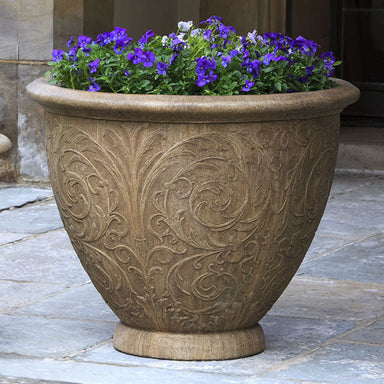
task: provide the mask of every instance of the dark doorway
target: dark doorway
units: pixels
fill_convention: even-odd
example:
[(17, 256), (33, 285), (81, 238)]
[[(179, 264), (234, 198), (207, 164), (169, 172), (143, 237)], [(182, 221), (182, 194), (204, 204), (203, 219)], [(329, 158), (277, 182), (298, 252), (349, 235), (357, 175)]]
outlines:
[(339, 0), (332, 2), (332, 33), (331, 46), (337, 57), (342, 59), (343, 63), (338, 70), (338, 76), (357, 85), (361, 91), (361, 96), (359, 101), (347, 109), (343, 114), (344, 123), (352, 125), (371, 125), (384, 127), (384, 0)]

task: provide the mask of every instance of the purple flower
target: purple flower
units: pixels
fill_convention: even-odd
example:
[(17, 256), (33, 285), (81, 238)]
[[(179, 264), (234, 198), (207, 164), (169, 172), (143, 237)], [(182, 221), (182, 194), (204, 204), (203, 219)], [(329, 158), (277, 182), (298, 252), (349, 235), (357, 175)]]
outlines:
[(95, 73), (97, 70), (98, 64), (99, 66), (100, 59), (97, 59), (89, 63), (90, 73)]
[(74, 61), (74, 62), (79, 60), (78, 59), (76, 56), (77, 51), (77, 47), (73, 47), (73, 49), (72, 47), (68, 53), (68, 59)]
[(73, 42), (74, 38), (74, 36), (71, 36), (70, 40), (68, 40), (67, 45), (67, 46), (70, 50), (72, 47)]
[(78, 46), (81, 48), (87, 48), (87, 45), (91, 43), (92, 41), (93, 40), (89, 37), (82, 35), (81, 34), (78, 38)]
[(111, 32), (112, 39), (115, 41), (122, 39), (126, 39), (127, 35), (126, 33), (126, 29), (118, 27), (116, 27), (114, 31)]
[(209, 69), (216, 69), (216, 63), (214, 59), (214, 58), (201, 57), (197, 59), (196, 60), (197, 64), (196, 73), (201, 73), (205, 72)]
[(219, 36), (225, 39), (229, 36), (230, 32), (230, 28), (226, 26), (222, 25), (220, 25), (219, 28)]
[(212, 31), (211, 29), (207, 29), (203, 34), (203, 39), (209, 41), (211, 39)]
[(61, 50), (55, 49), (52, 51), (52, 61), (57, 62), (62, 60), (63, 58), (63, 54), (65, 53)]
[(230, 55), (225, 55), (227, 56), (224, 56), (223, 55), (221, 64), (225, 69), (231, 61), (232, 59)]
[(157, 65), (158, 74), (160, 74), (165, 75), (168, 68), (168, 65), (167, 64), (162, 62), (158, 62)]
[(124, 73), (124, 75), (128, 77), (129, 75), (130, 77), (130, 73), (131, 74), (129, 70), (126, 70)]
[(333, 52), (325, 52), (319, 56), (323, 60), (324, 64), (324, 69), (326, 69), (326, 76), (327, 78), (331, 76), (334, 72), (333, 66), (335, 62), (335, 57), (333, 54)]
[(89, 85), (88, 91), (93, 92), (98, 92), (101, 88), (99, 84), (95, 82), (93, 78), (90, 77), (89, 79), (91, 82), (90, 87)]
[(217, 16), (212, 16), (206, 20), (201, 22), (201, 24), (207, 23), (211, 25), (218, 25), (223, 24), (222, 18)]
[(276, 57), (272, 54), (270, 53), (268, 53), (264, 55), (263, 63), (266, 65), (269, 65), (271, 61), (275, 61)]
[(140, 39), (139, 41), (139, 45), (142, 47), (146, 44), (150, 37), (154, 36), (154, 32), (152, 30), (148, 30)]
[(299, 76), (298, 79), (299, 82), (302, 83), (307, 83), (309, 80), (308, 76)]
[(122, 53), (125, 48), (129, 45), (132, 40), (132, 38), (120, 38), (122, 39), (117, 39), (115, 45), (113, 49), (115, 53), (120, 54)]
[(128, 52), (127, 59), (131, 61), (132, 61), (133, 64), (138, 64), (142, 62), (142, 57), (144, 52), (139, 48), (135, 48), (134, 53), (130, 52), (129, 54)]
[(209, 83), (213, 81), (216, 81), (218, 77), (213, 71), (209, 71), (211, 72), (208, 74), (202, 72), (198, 74), (198, 77), (196, 83), (199, 87), (202, 87)]
[(170, 62), (170, 66), (174, 61), (179, 55), (180, 54), (178, 54), (174, 54), (170, 59), (169, 64)]
[(316, 65), (311, 66), (307, 67), (306, 68), (306, 75), (311, 76), (313, 73), (313, 69), (314, 69)]
[(248, 59), (242, 64), (247, 67), (247, 71), (251, 73), (255, 79), (256, 78), (257, 78), (259, 74), (261, 67), (261, 61), (260, 61), (256, 59), (252, 61), (251, 61)]
[(175, 51), (177, 52), (182, 51), (186, 43), (181, 40), (175, 33), (171, 33), (168, 37), (172, 39), (171, 44), (171, 48)]
[(155, 55), (153, 52), (149, 51), (147, 52), (143, 52), (141, 56), (141, 61), (145, 68), (146, 67), (151, 67), (153, 64), (155, 60)]
[(198, 76), (196, 83), (199, 87), (203, 87), (204, 86), (210, 82), (209, 77), (208, 75), (202, 72), (203, 73), (199, 73)]
[(245, 36), (241, 36), (241, 43), (243, 47), (244, 50), (249, 44), (247, 41), (247, 38)]
[(251, 81), (247, 79), (245, 84), (242, 89), (245, 92), (249, 92), (254, 85), (254, 82)]
[(307, 40), (303, 37), (299, 35), (292, 43), (292, 47), (297, 47), (302, 53), (310, 55), (313, 55), (316, 51), (319, 45), (315, 43), (311, 40)]
[(230, 52), (230, 56), (233, 57), (238, 56), (239, 52), (238, 50), (231, 50)]

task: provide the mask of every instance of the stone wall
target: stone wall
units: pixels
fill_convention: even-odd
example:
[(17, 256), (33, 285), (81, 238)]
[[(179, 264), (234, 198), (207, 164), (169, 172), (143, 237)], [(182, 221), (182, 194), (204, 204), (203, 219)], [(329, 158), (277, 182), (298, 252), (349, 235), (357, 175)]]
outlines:
[(82, 0), (0, 0), (0, 133), (6, 135), (12, 142), (12, 147), (10, 151), (0, 156), (0, 180), (46, 180), (48, 176), (44, 137), (43, 112), (41, 108), (27, 97), (25, 93), (25, 86), (34, 79), (42, 76), (49, 68), (46, 63), (51, 57), (51, 53), (54, 46), (64, 46), (71, 33), (81, 34), (84, 26), (78, 21), (83, 19)]

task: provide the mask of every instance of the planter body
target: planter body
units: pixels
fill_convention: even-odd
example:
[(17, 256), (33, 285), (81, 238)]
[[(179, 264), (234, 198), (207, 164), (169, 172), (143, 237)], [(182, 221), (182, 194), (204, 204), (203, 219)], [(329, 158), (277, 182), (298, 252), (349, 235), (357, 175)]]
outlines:
[(98, 94), (59, 88), (38, 80), (29, 85), (28, 92), (46, 108), (47, 145), (52, 186), (64, 225), (82, 264), (99, 292), (121, 321), (115, 332), (114, 344), (117, 349), (132, 354), (162, 358), (194, 360), (225, 359), (255, 354), (264, 350), (264, 335), (258, 323), (282, 293), (296, 272), (313, 238), (326, 204), (333, 177), (337, 150), (340, 111), (358, 98), (358, 89), (340, 80), (340, 86), (331, 90), (283, 95), (222, 97), (190, 96), (161, 96)]

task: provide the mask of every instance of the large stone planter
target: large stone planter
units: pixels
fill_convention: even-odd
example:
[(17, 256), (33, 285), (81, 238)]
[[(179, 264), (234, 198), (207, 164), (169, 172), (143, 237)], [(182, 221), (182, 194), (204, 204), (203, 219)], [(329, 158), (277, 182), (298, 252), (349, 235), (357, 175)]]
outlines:
[(28, 86), (29, 95), (45, 107), (47, 143), (51, 181), (64, 225), (83, 266), (103, 298), (121, 320), (114, 334), (114, 348), (124, 352), (151, 357), (192, 360), (227, 359), (259, 353), (264, 349), (264, 335), (258, 323), (282, 293), (296, 272), (312, 240), (324, 210), (332, 181), (337, 152), (340, 111), (358, 98), (358, 90), (347, 82), (339, 81), (340, 86), (329, 90), (295, 94), (235, 97), (127, 95), (94, 93), (64, 89), (36, 80)]

